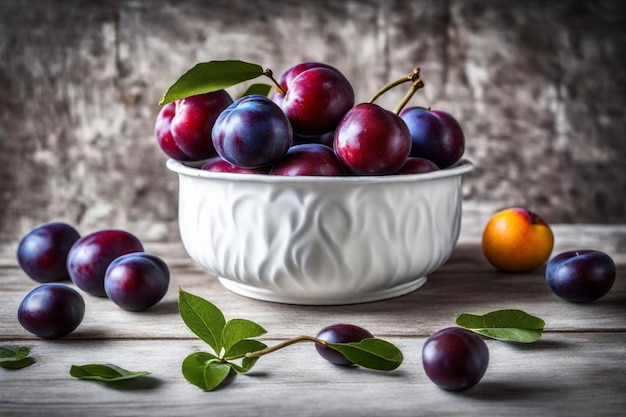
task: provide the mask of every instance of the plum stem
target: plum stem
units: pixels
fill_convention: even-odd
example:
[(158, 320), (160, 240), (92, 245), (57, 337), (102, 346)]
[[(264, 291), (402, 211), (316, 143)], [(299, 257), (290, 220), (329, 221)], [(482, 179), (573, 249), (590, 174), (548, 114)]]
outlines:
[(395, 114), (399, 114), (402, 109), (404, 108), (416, 91), (424, 87), (424, 83), (419, 74), (419, 68), (416, 68), (416, 72), (413, 73), (414, 77), (411, 79), (412, 83), (409, 90), (398, 105), (394, 111)]
[(273, 71), (269, 68), (264, 71), (263, 75), (267, 76), (275, 85), (277, 90), (284, 95), (286, 94), (286, 92), (280, 85), (273, 76)]
[(310, 336), (303, 335), (301, 336), (295, 337), (284, 341), (275, 345), (258, 351), (245, 353), (245, 358), (250, 358), (259, 357), (273, 352), (293, 344), (306, 341), (315, 342), (326, 346), (327, 342), (326, 341)]
[(412, 82), (411, 93), (406, 95), (402, 102), (402, 108), (405, 105), (417, 89), (422, 88), (424, 84), (420, 77), (420, 68), (416, 66), (411, 73), (387, 84), (380, 89), (372, 96), (368, 102), (372, 103), (379, 97), (386, 92), (395, 87), (406, 82)]

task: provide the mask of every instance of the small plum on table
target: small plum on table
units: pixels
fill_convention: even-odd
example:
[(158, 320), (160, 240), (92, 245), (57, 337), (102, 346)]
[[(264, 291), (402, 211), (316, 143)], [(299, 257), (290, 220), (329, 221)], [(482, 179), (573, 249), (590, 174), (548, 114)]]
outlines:
[(427, 339), (422, 350), (422, 360), (425, 373), (433, 383), (443, 389), (453, 391), (461, 391), (471, 388), (481, 380), (487, 369), (489, 361), (489, 350), (484, 340), (477, 334), (466, 329), (458, 327), (449, 327), (439, 331)]
[(142, 252), (123, 255), (113, 260), (109, 265), (105, 273), (104, 284), (106, 295), (116, 304), (125, 310), (134, 311), (143, 311), (155, 305), (164, 297), (167, 292), (170, 280), (169, 268), (162, 259), (154, 255)]
[(74, 243), (68, 255), (67, 266), (71, 279), (79, 288), (88, 293), (95, 296), (105, 297), (104, 280), (106, 269), (113, 260), (119, 256), (134, 252), (143, 252), (143, 245), (137, 237), (126, 231), (114, 229), (105, 229), (82, 237)]
[(18, 321), (24, 329), (42, 338), (60, 338), (74, 331), (82, 322), (85, 312), (85, 303), (83, 297), (74, 289), (66, 285), (58, 283), (45, 283), (35, 288), (27, 294), (18, 307)]
[(18, 245), (17, 254), (18, 263), (27, 275), (37, 281), (43, 283), (59, 281), (69, 278), (66, 262), (71, 246), (81, 237), (75, 228), (65, 223), (59, 222), (51, 222), (37, 227), (24, 236)]
[[(317, 335), (318, 339), (331, 343), (342, 343), (359, 342), (364, 339), (374, 337), (368, 330), (352, 324), (335, 324), (323, 328)], [(329, 347), (316, 343), (315, 345), (316, 349), (321, 356), (328, 361), (336, 365), (347, 366), (354, 364), (341, 353)]]
[(603, 297), (611, 290), (616, 278), (616, 267), (612, 258), (604, 252), (586, 249), (562, 252), (549, 261), (546, 270), (546, 279), (549, 286), (554, 293), (565, 300), (578, 303), (588, 303)]

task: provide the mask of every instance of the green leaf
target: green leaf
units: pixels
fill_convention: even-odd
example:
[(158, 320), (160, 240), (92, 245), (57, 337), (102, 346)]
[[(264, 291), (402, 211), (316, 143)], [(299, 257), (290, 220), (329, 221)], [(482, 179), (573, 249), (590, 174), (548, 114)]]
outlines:
[(267, 346), (263, 343), (257, 340), (251, 340), (242, 340), (234, 344), (225, 354), (224, 359), (227, 360), (232, 360), (237, 359), (243, 357), (247, 353), (251, 352), (255, 352), (266, 348)]
[(231, 367), (233, 369), (238, 373), (240, 374), (244, 374), (248, 372), (256, 363), (258, 361), (259, 357), (250, 358), (244, 357), (242, 360), (241, 365), (238, 365), (234, 363), (230, 362), (228, 363)]
[(223, 313), (214, 305), (208, 301), (198, 296), (186, 292), (180, 288), (179, 293), (179, 310), (181, 317), (190, 330), (213, 348), (214, 352), (218, 355), (222, 347), (222, 335), (225, 325), (225, 319)]
[(88, 364), (79, 366), (77, 365), (72, 365), (70, 369), (70, 375), (79, 379), (94, 380), (105, 382), (113, 382), (132, 379), (151, 374), (147, 371), (129, 371), (113, 364)]
[(30, 348), (23, 346), (14, 347), (12, 346), (0, 346), (0, 361), (5, 360), (17, 360), (25, 358), (30, 352)]
[(182, 372), (187, 381), (196, 386), (204, 390), (211, 391), (218, 387), (226, 378), (229, 375), (231, 368), (230, 364), (221, 362), (217, 357), (209, 353), (203, 352), (198, 352), (190, 355), (183, 361), (182, 368)]
[(265, 329), (256, 323), (249, 320), (236, 318), (228, 321), (224, 327), (222, 333), (222, 344), (225, 350), (227, 351), (238, 342), (246, 339), (258, 337), (266, 333)]
[(20, 369), (28, 366), (31, 365), (36, 362), (34, 358), (30, 357), (14, 360), (4, 360), (0, 361), (0, 367), (1, 367), (8, 369)]
[(541, 318), (533, 316), (521, 310), (509, 309), (493, 311), (484, 315), (462, 314), (457, 314), (455, 317), (456, 324), (463, 327), (485, 336), (500, 340), (527, 343), (535, 342), (541, 338), (545, 323)]
[(264, 70), (260, 65), (237, 60), (228, 60), (224, 61), (210, 61), (197, 64), (186, 72), (172, 85), (171, 85), (158, 104), (162, 105), (191, 96), (215, 91), (226, 88), (258, 77), (264, 74)]
[(259, 83), (255, 83), (250, 85), (250, 86), (240, 94), (239, 98), (246, 96), (253, 95), (257, 95), (268, 96), (272, 88), (271, 85)]
[(231, 365), (226, 363), (210, 362), (206, 368), (204, 374), (205, 385), (204, 389), (208, 391), (214, 390), (216, 388), (227, 378), (231, 370)]
[(30, 348), (23, 346), (16, 347), (8, 346), (0, 346), (0, 367), (11, 369), (19, 369), (30, 365), (36, 362), (34, 358), (27, 356), (30, 352)]
[(384, 340), (375, 338), (367, 338), (359, 342), (345, 343), (327, 343), (327, 346), (343, 354), (349, 360), (353, 363), (366, 368), (385, 371), (390, 371), (397, 368), (403, 362), (403, 356), (400, 350), (393, 344)]
[(255, 352), (266, 348), (267, 346), (263, 343), (257, 340), (252, 340), (248, 339), (246, 340), (242, 340), (233, 345), (225, 354), (225, 360), (234, 360), (242, 358), (241, 365), (238, 365), (234, 363), (230, 363), (232, 367), (236, 372), (241, 374), (246, 373), (255, 365), (259, 357), (249, 358), (245, 357), (245, 354), (251, 352)]
[(209, 362), (219, 362), (219, 359), (215, 356), (206, 352), (197, 352), (186, 357), (182, 364), (182, 372), (185, 378), (192, 384), (204, 389), (205, 385), (204, 378), (204, 371)]

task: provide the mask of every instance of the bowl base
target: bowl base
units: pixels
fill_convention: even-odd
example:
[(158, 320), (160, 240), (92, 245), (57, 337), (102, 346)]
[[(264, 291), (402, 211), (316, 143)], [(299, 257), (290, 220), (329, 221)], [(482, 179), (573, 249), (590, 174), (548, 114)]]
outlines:
[(340, 305), (364, 303), (383, 300), (408, 294), (416, 290), (425, 284), (428, 278), (424, 276), (407, 283), (383, 290), (348, 296), (343, 295), (339, 297), (319, 296), (293, 295), (285, 294), (262, 288), (255, 287), (236, 282), (226, 278), (218, 277), (219, 282), (227, 289), (239, 295), (258, 300), (285, 304), (304, 305)]

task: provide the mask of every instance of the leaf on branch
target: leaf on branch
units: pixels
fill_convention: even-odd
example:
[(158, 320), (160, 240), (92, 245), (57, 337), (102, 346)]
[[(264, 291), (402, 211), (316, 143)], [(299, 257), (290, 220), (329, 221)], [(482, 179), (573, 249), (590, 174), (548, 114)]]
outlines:
[(219, 354), (222, 347), (222, 333), (226, 324), (224, 316), (220, 309), (208, 301), (202, 298), (179, 289), (179, 310), (181, 317), (189, 329), (201, 339), (211, 346), (216, 354)]
[(396, 369), (403, 362), (403, 356), (400, 350), (393, 344), (384, 340), (375, 338), (367, 338), (359, 342), (345, 343), (327, 343), (327, 346), (343, 354), (347, 359), (356, 364), (366, 368), (384, 371), (390, 371)]
[(253, 95), (261, 95), (267, 97), (272, 89), (271, 85), (259, 83), (255, 83), (250, 85), (249, 87), (240, 94), (239, 98), (246, 96)]
[(212, 92), (227, 88), (235, 85), (258, 77), (264, 74), (264, 69), (260, 65), (237, 60), (226, 60), (224, 61), (213, 61), (198, 63), (186, 72), (172, 85), (169, 88), (159, 102), (160, 105), (164, 105), (173, 101), (191, 96)]
[(231, 368), (229, 364), (221, 362), (216, 356), (205, 352), (198, 352), (190, 355), (183, 361), (182, 368), (182, 372), (187, 381), (196, 386), (204, 390), (209, 391), (213, 390), (219, 386), (226, 378), (230, 372)]
[(232, 319), (227, 322), (223, 329), (221, 337), (223, 348), (227, 351), (237, 343), (243, 340), (258, 337), (263, 335), (267, 332), (265, 329), (256, 323), (245, 319)]

